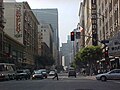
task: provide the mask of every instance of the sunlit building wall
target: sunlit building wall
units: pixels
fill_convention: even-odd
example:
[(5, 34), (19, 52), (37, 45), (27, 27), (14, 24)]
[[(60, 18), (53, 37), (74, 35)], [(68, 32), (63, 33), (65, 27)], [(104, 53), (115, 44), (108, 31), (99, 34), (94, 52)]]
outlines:
[(96, 4), (96, 0), (84, 0), (83, 2), (84, 10), (84, 14), (83, 12), (84, 16), (84, 23), (85, 37), (85, 46), (94, 45), (94, 46), (98, 45), (97, 30), (97, 14), (96, 10), (97, 12), (96, 8), (97, 10)]
[(4, 15), (3, 7), (4, 9), (3, 4), (3, 0), (0, 0), (0, 59), (3, 55), (3, 35), (4, 23), (4, 16), (3, 13)]
[[(92, 9), (90, 7), (90, 2), (89, 1), (91, 0), (84, 0), (83, 4), (84, 2), (84, 23), (85, 27), (84, 25), (85, 33), (86, 36), (91, 36), (92, 35), (91, 28), (92, 30), (92, 25), (90, 16), (91, 14), (90, 15), (91, 11), (90, 9)], [(85, 38), (85, 46), (93, 45), (92, 44), (92, 38), (86, 37)], [(89, 8), (90, 8), (89, 10), (88, 8)]]
[(83, 2), (81, 2), (79, 12), (79, 22), (77, 26), (78, 30), (79, 28), (80, 34), (79, 47), (80, 50), (82, 48), (85, 47), (85, 39), (84, 32), (85, 34), (84, 23), (84, 9)]
[(97, 0), (97, 12), (99, 12), (98, 17), (99, 18), (101, 18), (98, 21), (98, 36), (99, 40), (109, 40), (109, 45), (108, 43), (109, 51), (109, 55), (116, 56), (120, 56), (120, 48), (119, 50), (120, 44), (119, 45), (120, 41), (120, 0)]
[(48, 49), (47, 48), (48, 53), (46, 53), (47, 57), (49, 55), (53, 56), (53, 31), (51, 25), (49, 24), (44, 23), (40, 23), (40, 25), (38, 27), (38, 53), (40, 56), (43, 55), (42, 52), (42, 43), (45, 43), (47, 45)]
[(10, 37), (19, 42), (25, 46), (24, 59), (26, 63), (27, 64), (34, 65), (34, 56), (37, 55), (37, 49), (38, 45), (37, 40), (38, 26), (39, 22), (38, 22), (29, 5), (27, 2), (5, 2), (4, 5), (5, 9), (5, 13), (4, 13), (6, 21), (5, 28), (5, 33), (7, 33)]

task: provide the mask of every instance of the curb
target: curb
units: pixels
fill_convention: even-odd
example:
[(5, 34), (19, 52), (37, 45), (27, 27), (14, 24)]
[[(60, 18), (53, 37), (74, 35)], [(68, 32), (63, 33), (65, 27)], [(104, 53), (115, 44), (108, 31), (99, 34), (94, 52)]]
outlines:
[(84, 78), (89, 79), (96, 80), (96, 76), (87, 76)]

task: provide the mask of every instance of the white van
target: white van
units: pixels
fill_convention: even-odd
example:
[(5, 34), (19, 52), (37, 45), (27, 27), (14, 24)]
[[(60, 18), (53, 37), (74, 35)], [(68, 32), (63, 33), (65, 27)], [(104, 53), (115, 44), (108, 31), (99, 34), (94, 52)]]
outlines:
[(0, 63), (0, 80), (8, 80), (16, 78), (15, 77), (15, 73), (16, 67), (15, 69), (15, 64), (4, 63)]

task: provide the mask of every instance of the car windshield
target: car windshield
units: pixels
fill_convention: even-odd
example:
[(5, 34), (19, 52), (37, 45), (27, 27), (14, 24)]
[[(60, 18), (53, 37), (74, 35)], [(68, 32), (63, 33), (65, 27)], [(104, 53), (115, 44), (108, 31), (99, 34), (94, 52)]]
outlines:
[(41, 71), (34, 71), (34, 74), (41, 74)]
[(42, 71), (42, 73), (48, 73), (46, 71)]
[(4, 71), (4, 65), (0, 65), (0, 71)]

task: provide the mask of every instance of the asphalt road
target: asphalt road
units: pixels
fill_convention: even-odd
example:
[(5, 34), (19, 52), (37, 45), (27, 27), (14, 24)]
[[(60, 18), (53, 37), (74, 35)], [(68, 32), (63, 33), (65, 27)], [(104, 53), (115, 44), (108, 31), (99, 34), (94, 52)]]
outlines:
[(92, 79), (87, 78), (80, 76), (82, 77), (76, 77), (78, 78), (71, 77), (69, 78), (65, 76), (59, 76), (60, 79), (58, 80), (52, 80), (50, 76), (48, 79), (38, 80), (25, 80), (15, 81), (17, 80), (6, 81), (0, 82), (0, 90), (120, 90), (120, 82), (118, 81), (110, 81), (104, 82), (98, 81), (94, 79), (90, 78)]

